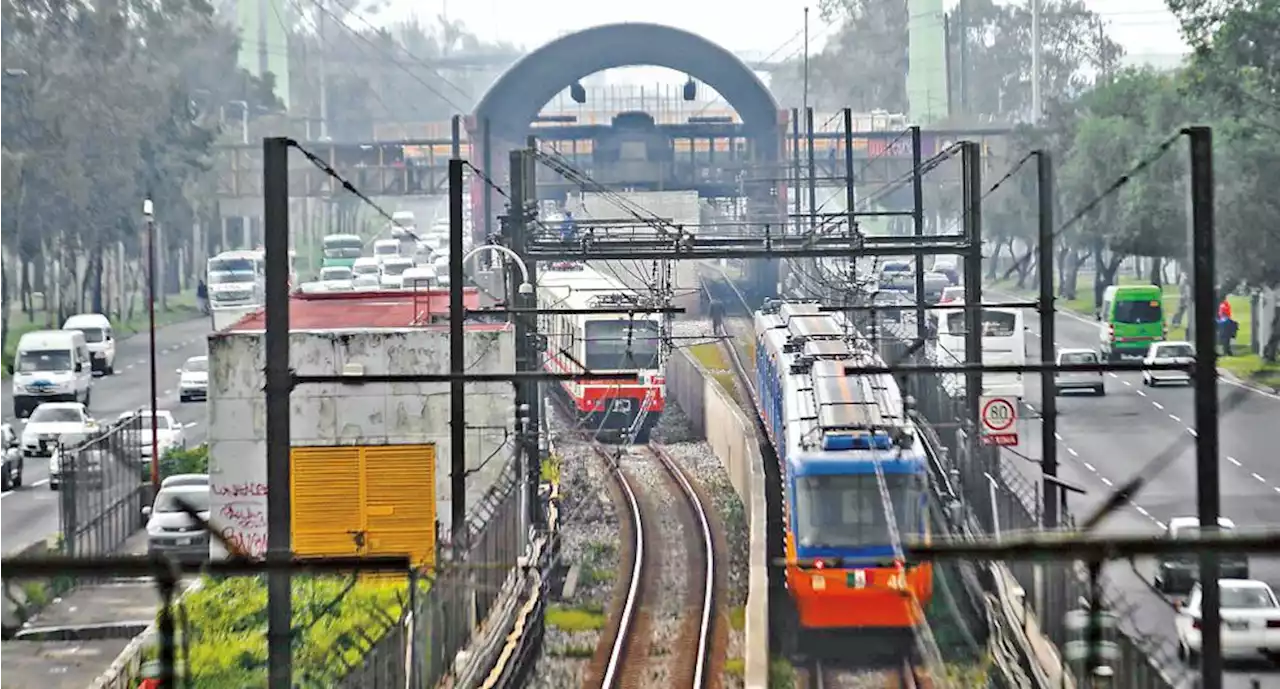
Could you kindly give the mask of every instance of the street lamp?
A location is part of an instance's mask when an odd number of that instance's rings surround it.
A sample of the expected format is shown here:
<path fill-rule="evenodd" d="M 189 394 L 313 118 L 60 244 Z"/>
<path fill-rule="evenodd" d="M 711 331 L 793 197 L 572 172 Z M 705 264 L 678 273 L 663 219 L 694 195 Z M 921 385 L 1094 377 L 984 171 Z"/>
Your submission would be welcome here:
<path fill-rule="evenodd" d="M 156 293 L 155 273 L 156 269 L 154 209 L 152 200 L 148 198 L 143 202 L 143 213 L 147 227 L 147 254 L 148 270 L 147 275 L 148 291 L 149 333 L 151 418 L 151 481 L 154 495 L 158 494 L 160 485 L 159 472 L 157 400 L 158 396 L 155 311 Z"/>
<path fill-rule="evenodd" d="M 462 263 L 465 263 L 479 253 L 486 251 L 497 251 L 516 263 L 522 274 L 523 281 L 517 288 L 517 293 L 523 295 L 533 294 L 533 286 L 530 281 L 529 271 L 525 262 L 516 252 L 505 246 L 494 244 L 486 244 L 474 248 L 463 256 Z"/>

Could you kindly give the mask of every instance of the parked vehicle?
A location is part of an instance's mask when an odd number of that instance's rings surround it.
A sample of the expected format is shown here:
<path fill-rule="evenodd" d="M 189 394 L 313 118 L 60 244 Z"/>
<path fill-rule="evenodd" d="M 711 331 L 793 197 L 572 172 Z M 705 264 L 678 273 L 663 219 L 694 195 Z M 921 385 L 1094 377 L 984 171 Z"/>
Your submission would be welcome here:
<path fill-rule="evenodd" d="M 70 316 L 63 325 L 63 330 L 77 330 L 83 333 L 91 358 L 91 371 L 110 375 L 114 374 L 114 365 L 116 342 L 110 320 L 105 315 L 94 313 L 87 313 Z"/>
<path fill-rule="evenodd" d="M 14 361 L 8 366 L 12 377 L 12 390 L 15 415 L 21 418 L 28 415 L 41 404 L 48 402 L 79 402 L 87 407 L 90 403 L 92 371 L 91 357 L 84 334 L 77 330 L 45 330 L 24 333 L 17 344 Z"/>
<path fill-rule="evenodd" d="M 321 283 L 326 291 L 349 291 L 353 289 L 353 272 L 351 268 L 340 266 L 328 266 L 321 269 L 320 277 Z"/>
<path fill-rule="evenodd" d="M 210 486 L 210 478 L 208 474 L 175 474 L 164 479 L 161 484 L 161 488 L 177 487 L 182 486 Z"/>

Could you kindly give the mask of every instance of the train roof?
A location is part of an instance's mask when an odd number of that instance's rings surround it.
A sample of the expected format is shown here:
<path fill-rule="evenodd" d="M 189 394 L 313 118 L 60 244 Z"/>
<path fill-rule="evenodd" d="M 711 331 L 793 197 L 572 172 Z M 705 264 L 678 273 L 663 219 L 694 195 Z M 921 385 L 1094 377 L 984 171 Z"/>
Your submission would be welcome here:
<path fill-rule="evenodd" d="M 629 287 L 614 276 L 582 263 L 556 263 L 540 269 L 538 277 L 538 292 L 543 303 L 541 308 L 587 309 L 629 304 L 642 305 L 646 296 Z M 637 314 L 638 318 L 651 320 L 656 314 Z M 602 317 L 612 319 L 621 317 L 625 314 L 603 314 Z"/>
<path fill-rule="evenodd" d="M 781 380 L 776 394 L 782 395 L 789 457 L 792 462 L 885 460 L 887 450 L 908 450 L 918 459 L 923 453 L 896 381 L 887 374 L 856 375 L 857 367 L 879 367 L 884 364 L 865 339 L 859 337 L 839 314 L 823 313 L 818 305 L 806 302 L 769 304 L 756 315 L 757 335 Z M 806 472 L 802 465 L 795 465 L 799 473 Z M 835 473 L 850 473 L 846 468 Z"/>

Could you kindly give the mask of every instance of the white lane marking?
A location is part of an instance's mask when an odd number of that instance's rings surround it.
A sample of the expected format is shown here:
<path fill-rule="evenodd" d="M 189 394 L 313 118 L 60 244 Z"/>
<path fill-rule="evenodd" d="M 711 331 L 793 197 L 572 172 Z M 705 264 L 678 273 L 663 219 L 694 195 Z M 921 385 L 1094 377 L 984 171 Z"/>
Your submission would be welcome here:
<path fill-rule="evenodd" d="M 1149 512 L 1144 508 L 1138 505 L 1134 505 L 1136 511 L 1143 516 L 1150 517 Z"/>
<path fill-rule="evenodd" d="M 1262 483 L 1267 483 L 1266 479 L 1257 473 L 1256 472 L 1251 474 L 1253 478 Z"/>
<path fill-rule="evenodd" d="M 135 362 L 137 366 L 138 365 L 142 365 L 145 364 L 145 360 L 144 359 L 140 359 Z"/>
<path fill-rule="evenodd" d="M 1123 381 L 1122 381 L 1125 386 L 1130 386 L 1132 385 L 1130 381 L 1126 380 L 1125 380 Z"/>
<path fill-rule="evenodd" d="M 1181 420 L 1178 416 L 1171 413 L 1167 416 L 1172 420 L 1179 423 L 1181 422 Z"/>
<path fill-rule="evenodd" d="M 42 486 L 49 483 L 49 479 L 48 478 L 42 479 L 29 484 L 33 487 L 37 487 Z"/>
<path fill-rule="evenodd" d="M 1154 401 L 1151 403 L 1158 409 L 1163 410 L 1164 406 L 1158 402 Z"/>
<path fill-rule="evenodd" d="M 1141 390 L 1136 390 L 1137 394 L 1140 396 L 1146 397 L 1146 393 L 1145 392 Z"/>
<path fill-rule="evenodd" d="M 1105 477 L 1100 477 L 1100 479 L 1106 486 L 1111 487 L 1113 484 L 1111 480 Z"/>
<path fill-rule="evenodd" d="M 1154 520 L 1159 529 L 1163 530 L 1167 528 L 1167 525 L 1163 522 L 1158 520 Z"/>
<path fill-rule="evenodd" d="M 1241 462 L 1235 458 L 1231 456 L 1227 456 L 1226 459 L 1234 465 L 1238 467 L 1242 466 Z"/>
<path fill-rule="evenodd" d="M 162 394 L 166 396 L 170 395 L 172 392 L 172 390 L 170 389 L 165 389 Z"/>
<path fill-rule="evenodd" d="M 0 500 L 13 494 L 15 490 L 8 490 L 10 491 L 6 491 L 0 492 Z"/>
<path fill-rule="evenodd" d="M 1084 466 L 1089 470 L 1096 473 L 1096 470 L 1095 466 L 1088 462 L 1084 462 Z"/>
<path fill-rule="evenodd" d="M 1188 427 L 1186 429 L 1188 433 L 1194 437 L 1198 437 L 1198 433 L 1195 429 Z"/>
<path fill-rule="evenodd" d="M 1108 372 L 1108 375 L 1113 378 L 1118 378 L 1119 376 L 1114 372 Z"/>
<path fill-rule="evenodd" d="M 1055 431 L 1054 434 L 1056 440 L 1061 441 L 1063 440 L 1062 435 L 1058 432 Z"/>
<path fill-rule="evenodd" d="M 1078 457 L 1079 455 L 1077 451 L 1076 452 L 1073 448 L 1067 447 L 1069 448 L 1066 448 L 1069 454 L 1070 454 L 1074 457 Z"/>
<path fill-rule="evenodd" d="M 1270 393 L 1219 375 L 1219 381 L 1240 388 L 1250 391 L 1267 398 L 1274 400 L 1280 401 L 1280 395 Z"/>
<path fill-rule="evenodd" d="M 198 422 L 192 422 L 187 423 L 182 427 L 186 428 L 192 428 L 198 425 Z"/>

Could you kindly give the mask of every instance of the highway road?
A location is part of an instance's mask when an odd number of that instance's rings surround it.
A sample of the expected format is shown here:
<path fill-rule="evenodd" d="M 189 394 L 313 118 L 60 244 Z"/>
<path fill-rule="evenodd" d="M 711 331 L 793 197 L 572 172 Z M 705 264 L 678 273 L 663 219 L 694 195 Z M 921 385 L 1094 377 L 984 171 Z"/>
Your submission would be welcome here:
<path fill-rule="evenodd" d="M 1129 504 L 1100 527 L 1103 532 L 1161 533 L 1170 518 L 1196 514 L 1194 391 L 1187 387 L 1144 388 L 1140 373 L 1107 373 L 1105 397 L 1066 395 L 1058 397 L 1059 477 L 1088 489 L 1087 496 L 1071 496 L 1069 510 L 1080 519 L 1086 515 L 1114 488 L 1143 469 L 1150 459 L 1174 446 L 1179 454 Z M 1280 447 L 1280 396 L 1252 390 L 1224 381 L 1219 384 L 1219 396 L 1224 412 L 1220 419 L 1220 476 L 1222 513 L 1243 529 L 1280 523 L 1280 468 L 1275 461 L 1275 448 Z M 1173 606 L 1149 586 L 1154 569 L 1153 562 L 1139 560 L 1135 565 L 1117 562 L 1105 568 L 1111 591 L 1135 607 L 1127 616 L 1128 622 L 1165 647 L 1171 663 L 1176 643 Z M 1094 321 L 1069 313 L 1060 313 L 1055 320 L 1057 347 L 1097 347 L 1097 326 Z M 1230 664 L 1226 686 L 1246 689 L 1252 677 L 1260 680 L 1262 687 L 1280 687 L 1280 673 L 1263 663 Z M 1254 558 L 1251 562 L 1252 575 L 1280 588 L 1280 558 Z M 1022 422 L 1022 442 L 1016 453 L 1040 459 L 1039 421 Z M 1039 327 L 1035 313 L 1028 310 L 1028 361 L 1038 361 Z M 1005 457 L 1027 477 L 1038 481 L 1039 465 L 1010 452 Z M 1026 399 L 1036 408 L 1041 395 L 1038 375 L 1028 375 Z M 1185 671 L 1174 666 L 1172 673 L 1176 678 Z"/>
<path fill-rule="evenodd" d="M 5 554 L 11 554 L 55 533 L 58 528 L 58 510 L 57 493 L 48 487 L 48 461 L 42 458 L 28 458 L 24 466 L 24 486 L 0 494 L 0 540 Z M 187 358 L 206 353 L 206 338 L 210 331 L 210 322 L 201 318 L 163 327 L 157 331 L 158 407 L 172 411 L 179 422 L 190 425 L 185 431 L 188 446 L 204 442 L 207 422 L 205 404 L 201 402 L 180 404 L 178 398 L 178 369 Z M 116 374 L 94 378 L 90 413 L 101 421 L 113 421 L 121 412 L 150 405 L 148 337 L 144 333 L 121 340 L 117 345 Z M 2 418 L 21 432 L 22 422 L 14 419 L 11 401 L 6 395 Z"/>

